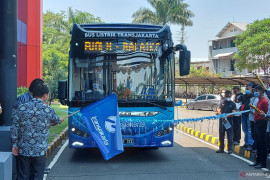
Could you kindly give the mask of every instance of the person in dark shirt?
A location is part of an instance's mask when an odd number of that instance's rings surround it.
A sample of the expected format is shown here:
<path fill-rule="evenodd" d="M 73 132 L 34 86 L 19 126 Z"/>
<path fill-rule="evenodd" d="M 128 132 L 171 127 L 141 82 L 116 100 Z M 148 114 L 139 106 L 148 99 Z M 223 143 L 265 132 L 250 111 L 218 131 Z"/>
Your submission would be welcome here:
<path fill-rule="evenodd" d="M 251 130 L 249 117 L 249 113 L 247 112 L 242 114 L 242 128 L 245 135 L 244 142 L 245 140 L 245 145 L 244 143 L 243 148 L 248 150 L 249 151 L 253 150 L 252 149 L 252 146 L 254 142 L 254 141 L 251 134 Z M 241 104 L 240 110 L 243 111 L 250 110 L 250 100 L 252 97 L 252 84 L 248 84 L 246 87 L 245 94 L 239 97 L 238 99 Z"/>
<path fill-rule="evenodd" d="M 225 131 L 227 132 L 228 142 L 228 153 L 231 154 L 233 149 L 233 128 L 231 127 L 227 129 L 225 128 L 224 123 L 227 123 L 227 120 L 231 125 L 232 127 L 233 123 L 233 116 L 227 116 L 227 118 L 221 118 L 219 121 L 219 139 L 220 143 L 219 150 L 215 152 L 218 153 L 224 153 L 224 143 Z M 227 90 L 225 92 L 225 97 L 224 101 L 221 101 L 221 102 L 218 109 L 218 114 L 225 114 L 229 113 L 236 112 L 236 106 L 235 104 L 231 99 L 232 94 L 231 91 Z"/>
<path fill-rule="evenodd" d="M 256 87 L 256 92 L 254 92 L 254 96 L 259 98 L 259 100 L 256 107 L 262 112 L 255 111 L 254 119 L 255 123 L 255 135 L 257 147 L 256 163 L 250 164 L 250 166 L 254 166 L 254 167 L 259 169 L 261 168 L 265 168 L 266 166 L 267 151 L 266 140 L 266 134 L 267 122 L 266 115 L 268 111 L 268 105 L 269 105 L 268 101 L 264 96 L 264 90 L 262 86 L 260 85 Z"/>

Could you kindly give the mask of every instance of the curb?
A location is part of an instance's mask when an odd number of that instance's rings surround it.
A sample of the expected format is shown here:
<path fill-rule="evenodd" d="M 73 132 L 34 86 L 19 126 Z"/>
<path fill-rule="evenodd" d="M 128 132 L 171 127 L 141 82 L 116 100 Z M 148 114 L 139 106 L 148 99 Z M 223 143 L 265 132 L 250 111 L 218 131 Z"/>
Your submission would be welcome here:
<path fill-rule="evenodd" d="M 68 127 L 66 127 L 57 137 L 53 139 L 51 143 L 48 144 L 48 148 L 46 154 L 46 158 L 48 158 L 51 154 L 57 147 L 59 144 L 60 146 L 60 144 L 64 138 L 66 138 L 68 134 Z"/>
<path fill-rule="evenodd" d="M 176 105 L 174 106 L 180 109 L 181 108 L 186 108 L 186 105 L 178 106 L 180 105 Z"/>
<path fill-rule="evenodd" d="M 219 146 L 219 139 L 218 137 L 214 137 L 211 135 L 209 135 L 193 129 L 191 128 L 186 127 L 182 125 L 178 124 L 177 126 L 176 124 L 176 128 L 186 133 L 196 137 L 212 144 Z M 238 155 L 254 162 L 255 162 L 256 158 L 256 153 L 254 153 L 250 151 L 245 150 L 238 145 L 233 147 L 235 148 L 233 149 L 234 153 Z M 225 149 L 228 150 L 228 144 L 226 141 L 225 145 Z M 269 163 L 269 167 L 266 168 L 270 168 L 270 161 Z M 268 162 L 268 159 L 267 160 Z"/>

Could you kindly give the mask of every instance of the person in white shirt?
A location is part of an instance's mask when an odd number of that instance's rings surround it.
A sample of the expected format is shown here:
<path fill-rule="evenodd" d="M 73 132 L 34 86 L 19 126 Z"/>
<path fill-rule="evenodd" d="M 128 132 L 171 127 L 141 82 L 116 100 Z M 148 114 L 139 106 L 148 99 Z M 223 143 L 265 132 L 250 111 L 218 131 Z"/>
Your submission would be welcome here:
<path fill-rule="evenodd" d="M 254 141 L 253 145 L 252 146 L 252 151 L 255 152 L 256 152 L 256 144 L 255 131 L 254 127 L 255 127 L 254 121 L 254 117 L 255 111 L 253 108 L 250 108 L 249 118 L 250 122 L 251 132 L 252 138 Z M 256 107 L 257 105 L 257 101 L 258 103 L 259 99 L 253 95 L 251 99 L 250 100 L 250 106 L 251 104 Z M 254 93 L 255 89 L 255 87 L 258 85 L 254 84 L 253 83 L 252 90 L 252 94 Z"/>

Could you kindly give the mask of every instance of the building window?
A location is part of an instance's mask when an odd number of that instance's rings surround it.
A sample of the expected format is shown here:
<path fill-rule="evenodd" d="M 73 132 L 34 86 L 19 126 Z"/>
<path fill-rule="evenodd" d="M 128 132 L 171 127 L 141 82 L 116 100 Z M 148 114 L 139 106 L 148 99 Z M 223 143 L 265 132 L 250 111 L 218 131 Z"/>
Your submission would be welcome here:
<path fill-rule="evenodd" d="M 230 71 L 235 71 L 234 64 L 235 64 L 235 60 L 230 60 Z"/>
<path fill-rule="evenodd" d="M 236 30 L 238 29 L 234 29 L 234 32 L 238 31 Z"/>
<path fill-rule="evenodd" d="M 230 43 L 230 47 L 235 47 L 235 45 L 234 40 L 231 40 Z"/>
<path fill-rule="evenodd" d="M 232 30 L 231 28 L 230 32 L 234 32 L 233 28 Z"/>

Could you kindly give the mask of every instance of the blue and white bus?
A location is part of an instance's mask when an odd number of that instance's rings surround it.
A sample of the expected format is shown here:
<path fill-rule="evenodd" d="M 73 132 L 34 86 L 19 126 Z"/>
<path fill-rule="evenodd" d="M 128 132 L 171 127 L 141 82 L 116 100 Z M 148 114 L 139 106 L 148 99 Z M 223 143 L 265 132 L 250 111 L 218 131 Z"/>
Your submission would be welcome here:
<path fill-rule="evenodd" d="M 174 120 L 175 87 L 174 83 L 175 69 L 175 60 L 174 55 L 176 51 L 180 50 L 179 56 L 180 74 L 185 75 L 189 73 L 190 59 L 190 53 L 184 45 L 179 45 L 173 46 L 172 35 L 169 26 L 133 24 L 74 24 L 71 34 L 69 66 L 68 73 L 68 81 L 59 81 L 59 98 L 61 103 L 69 105 L 69 113 L 72 113 L 113 93 L 117 95 L 123 142 L 125 147 L 146 147 L 153 148 L 173 146 L 173 142 L 174 124 L 170 120 Z M 69 144 L 70 148 L 88 148 L 97 147 L 96 143 L 91 136 L 91 134 L 80 114 L 69 117 Z"/>

